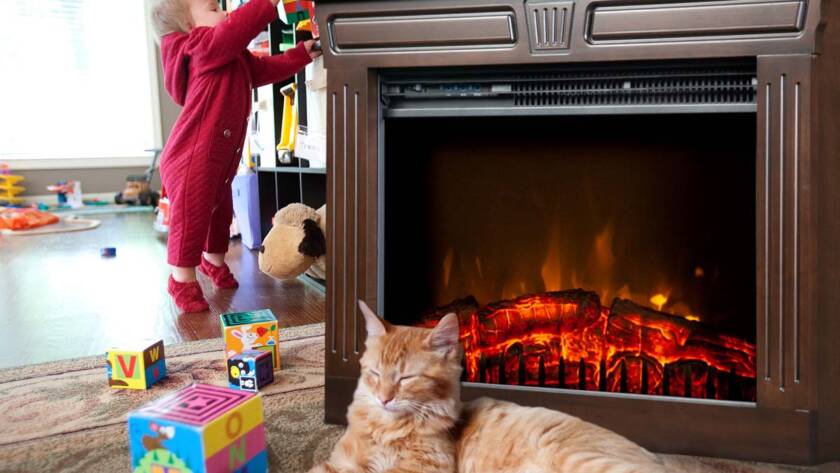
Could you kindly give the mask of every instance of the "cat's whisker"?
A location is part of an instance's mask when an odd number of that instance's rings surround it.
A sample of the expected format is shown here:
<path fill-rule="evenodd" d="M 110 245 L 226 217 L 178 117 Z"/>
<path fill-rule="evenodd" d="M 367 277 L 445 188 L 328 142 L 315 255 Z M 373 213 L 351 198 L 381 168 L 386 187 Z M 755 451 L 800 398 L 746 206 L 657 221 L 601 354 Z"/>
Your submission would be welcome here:
<path fill-rule="evenodd" d="M 411 410 L 423 420 L 427 420 L 433 417 L 436 413 L 434 409 L 428 404 L 413 400 L 405 400 L 406 404 L 411 408 Z"/>

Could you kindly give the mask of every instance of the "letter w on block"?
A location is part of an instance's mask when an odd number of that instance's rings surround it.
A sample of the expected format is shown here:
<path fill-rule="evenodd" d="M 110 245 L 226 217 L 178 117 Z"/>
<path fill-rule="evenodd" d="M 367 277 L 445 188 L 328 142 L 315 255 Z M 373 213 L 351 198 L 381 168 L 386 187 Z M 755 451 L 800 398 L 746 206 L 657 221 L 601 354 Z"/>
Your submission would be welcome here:
<path fill-rule="evenodd" d="M 155 345 L 148 350 L 150 359 L 152 362 L 156 362 L 158 360 L 160 352 L 160 347 L 159 345 Z"/>
<path fill-rule="evenodd" d="M 246 436 L 242 436 L 238 441 L 238 446 L 236 441 L 231 444 L 229 451 L 229 462 L 228 466 L 230 471 L 233 471 L 237 468 L 245 463 L 246 457 Z"/>
<path fill-rule="evenodd" d="M 137 377 L 136 374 L 138 371 L 136 369 L 137 355 L 127 355 L 129 359 L 128 366 L 126 368 L 126 360 L 125 362 L 126 355 L 117 355 L 117 359 L 120 369 L 119 377 L 133 379 Z"/>

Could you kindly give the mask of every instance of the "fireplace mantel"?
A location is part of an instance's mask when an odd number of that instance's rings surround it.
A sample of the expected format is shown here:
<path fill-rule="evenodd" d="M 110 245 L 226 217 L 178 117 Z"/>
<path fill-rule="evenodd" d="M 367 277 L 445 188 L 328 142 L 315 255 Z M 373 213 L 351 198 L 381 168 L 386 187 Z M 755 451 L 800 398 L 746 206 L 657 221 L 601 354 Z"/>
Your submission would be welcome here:
<path fill-rule="evenodd" d="M 382 73 L 491 67 L 571 67 L 582 64 L 652 64 L 680 60 L 747 59 L 756 65 L 756 248 L 757 402 L 749 405 L 639 397 L 630 395 L 596 395 L 586 392 L 465 383 L 464 399 L 487 395 L 562 410 L 610 428 L 656 451 L 804 464 L 840 460 L 840 345 L 835 340 L 840 331 L 840 185 L 840 87 L 840 5 L 824 0 L 745 0 L 653 2 L 642 0 L 377 0 L 357 1 L 319 0 L 317 14 L 328 72 L 328 164 L 327 199 L 330 210 L 327 283 L 326 416 L 328 421 L 342 423 L 358 377 L 365 330 L 355 302 L 361 298 L 387 315 L 390 308 L 383 306 L 383 275 L 383 165 L 395 157 L 383 155 L 384 119 L 380 90 Z"/>

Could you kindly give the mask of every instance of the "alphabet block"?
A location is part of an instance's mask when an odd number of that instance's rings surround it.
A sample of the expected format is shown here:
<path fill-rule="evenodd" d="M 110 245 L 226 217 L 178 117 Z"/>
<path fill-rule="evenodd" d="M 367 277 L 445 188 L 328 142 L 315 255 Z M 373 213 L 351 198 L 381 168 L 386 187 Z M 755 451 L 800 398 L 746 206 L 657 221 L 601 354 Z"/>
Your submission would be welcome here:
<path fill-rule="evenodd" d="M 227 360 L 228 368 L 229 387 L 235 389 L 239 389 L 256 392 L 274 381 L 274 377 L 272 361 L 272 356 L 268 352 L 257 350 L 247 350 L 232 357 Z"/>
<path fill-rule="evenodd" d="M 269 352 L 272 356 L 272 362 L 274 370 L 280 369 L 279 348 L 279 332 L 276 318 L 270 309 L 264 309 L 259 311 L 223 314 L 220 316 L 225 344 L 226 360 L 244 351 L 255 349 Z"/>
<path fill-rule="evenodd" d="M 243 471 L 252 472 L 268 472 L 262 400 L 259 395 L 239 390 L 200 384 L 195 384 L 161 398 L 129 414 L 128 424 L 132 471 L 136 473 L 170 472 L 187 473 L 209 473 Z"/>
<path fill-rule="evenodd" d="M 154 341 L 148 340 L 123 348 L 112 348 L 106 352 L 106 369 L 109 385 L 114 388 L 133 389 L 148 389 L 155 383 L 166 376 L 166 367 L 163 340 Z"/>

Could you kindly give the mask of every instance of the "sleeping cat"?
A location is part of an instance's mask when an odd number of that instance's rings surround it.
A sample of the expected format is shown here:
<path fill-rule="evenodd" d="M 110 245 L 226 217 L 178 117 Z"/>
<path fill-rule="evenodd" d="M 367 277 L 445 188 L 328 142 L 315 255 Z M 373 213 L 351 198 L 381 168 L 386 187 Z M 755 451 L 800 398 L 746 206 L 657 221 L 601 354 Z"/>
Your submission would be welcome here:
<path fill-rule="evenodd" d="M 440 472 L 483 473 L 660 473 L 666 470 L 655 456 L 621 436 L 571 416 L 547 409 L 523 407 L 512 403 L 482 398 L 461 406 L 460 399 L 461 348 L 458 339 L 458 320 L 455 314 L 446 315 L 434 329 L 394 326 L 378 318 L 365 303 L 359 302 L 367 327 L 366 349 L 361 359 L 361 374 L 352 404 L 348 407 L 348 427 L 327 462 L 312 469 L 309 473 L 436 473 Z"/>

